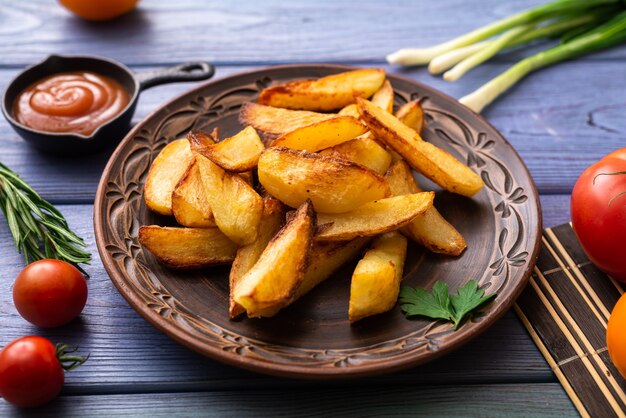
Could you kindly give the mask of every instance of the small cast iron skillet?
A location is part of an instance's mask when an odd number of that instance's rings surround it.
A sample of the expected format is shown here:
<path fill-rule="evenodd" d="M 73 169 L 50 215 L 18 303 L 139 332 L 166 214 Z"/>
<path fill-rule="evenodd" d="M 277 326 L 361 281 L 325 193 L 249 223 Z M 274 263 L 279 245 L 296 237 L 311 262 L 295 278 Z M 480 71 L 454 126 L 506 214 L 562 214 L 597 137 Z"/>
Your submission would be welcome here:
<path fill-rule="evenodd" d="M 5 92 L 2 102 L 2 112 L 15 131 L 26 141 L 41 151 L 56 155 L 78 155 L 92 153 L 119 141 L 126 135 L 141 91 L 154 86 L 167 83 L 205 80 L 212 77 L 215 69 L 213 65 L 201 61 L 182 64 L 169 68 L 135 74 L 123 64 L 110 59 L 93 56 L 69 56 L 51 55 L 43 61 L 27 68 L 12 80 Z M 130 100 L 128 105 L 114 118 L 106 122 L 89 135 L 47 132 L 30 128 L 18 122 L 13 115 L 13 105 L 18 95 L 31 84 L 53 74 L 72 71 L 92 71 L 112 78 L 120 83 L 128 92 Z"/>

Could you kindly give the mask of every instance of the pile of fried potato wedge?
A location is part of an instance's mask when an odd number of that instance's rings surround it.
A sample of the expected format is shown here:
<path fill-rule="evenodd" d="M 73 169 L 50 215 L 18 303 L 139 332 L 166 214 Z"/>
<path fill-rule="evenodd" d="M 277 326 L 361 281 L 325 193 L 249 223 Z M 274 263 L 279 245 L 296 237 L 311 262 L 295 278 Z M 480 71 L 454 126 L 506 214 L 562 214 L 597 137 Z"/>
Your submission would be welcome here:
<path fill-rule="evenodd" d="M 424 113 L 418 101 L 407 102 L 394 112 L 394 90 L 381 69 L 359 69 L 311 80 L 300 80 L 264 88 L 256 102 L 244 103 L 239 116 L 243 129 L 234 136 L 220 140 L 218 128 L 210 133 L 195 130 L 167 145 L 154 160 L 145 183 L 144 197 L 148 208 L 157 213 L 174 217 L 179 227 L 142 226 L 139 232 L 139 243 L 163 264 L 173 269 L 196 269 L 221 264 L 231 264 L 229 317 L 234 318 L 244 313 L 251 317 L 271 317 L 304 295 L 349 261 L 359 259 L 352 277 L 348 316 L 351 322 L 392 309 L 398 297 L 409 239 L 436 253 L 458 256 L 467 247 L 464 238 L 433 206 L 434 193 L 422 190 L 415 181 L 414 170 L 451 192 L 471 197 L 482 188 L 483 182 L 477 174 L 445 151 L 421 139 L 420 133 L 424 125 Z"/>

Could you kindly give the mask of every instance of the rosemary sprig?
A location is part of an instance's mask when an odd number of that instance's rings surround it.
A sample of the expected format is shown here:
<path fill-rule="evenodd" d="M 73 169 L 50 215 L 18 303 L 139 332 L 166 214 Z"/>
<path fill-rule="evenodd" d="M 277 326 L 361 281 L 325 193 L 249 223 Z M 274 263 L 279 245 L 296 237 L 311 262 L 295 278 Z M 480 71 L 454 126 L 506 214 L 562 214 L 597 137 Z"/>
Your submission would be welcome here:
<path fill-rule="evenodd" d="M 46 258 L 53 258 L 63 260 L 76 265 L 80 263 L 89 263 L 91 255 L 87 250 L 83 240 L 71 231 L 63 214 L 50 203 L 42 198 L 39 194 L 15 173 L 0 162 L 0 207 L 6 219 L 17 249 L 24 256 L 26 263 Z"/>

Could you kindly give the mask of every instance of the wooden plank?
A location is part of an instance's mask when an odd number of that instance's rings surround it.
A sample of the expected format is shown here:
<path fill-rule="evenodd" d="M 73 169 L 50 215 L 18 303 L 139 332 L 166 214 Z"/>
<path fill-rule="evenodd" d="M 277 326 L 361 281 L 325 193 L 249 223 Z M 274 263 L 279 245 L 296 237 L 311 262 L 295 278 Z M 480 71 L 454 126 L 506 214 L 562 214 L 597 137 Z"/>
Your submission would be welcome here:
<path fill-rule="evenodd" d="M 541 195 L 540 198 L 543 215 L 543 227 L 550 227 L 570 222 L 570 194 L 565 194 L 563 195 Z"/>
<path fill-rule="evenodd" d="M 28 65 L 51 53 L 91 54 L 95 52 L 133 64 L 176 62 L 205 58 L 220 64 L 272 62 L 307 62 L 314 59 L 320 62 L 381 62 L 386 55 L 399 48 L 430 46 L 545 1 L 533 0 L 502 2 L 498 0 L 429 2 L 384 1 L 338 2 L 333 0 L 285 1 L 264 1 L 262 7 L 256 2 L 227 2 L 207 4 L 191 0 L 162 3 L 157 0 L 143 0 L 137 11 L 107 24 L 89 24 L 73 17 L 55 2 L 44 0 L 15 1 L 2 0 L 0 40 L 0 63 L 4 65 Z M 584 59 L 591 60 L 624 59 L 626 48 L 616 48 Z M 504 61 L 518 60 L 523 52 L 516 51 L 497 59 Z"/>
<path fill-rule="evenodd" d="M 553 68 L 549 68 L 530 77 L 485 112 L 485 116 L 513 145 L 526 163 L 541 194 L 569 194 L 580 172 L 607 153 L 623 146 L 626 124 L 622 116 L 625 106 L 620 92 L 626 83 L 626 75 L 622 63 L 606 62 L 572 62 Z M 20 173 L 44 196 L 57 202 L 82 203 L 92 202 L 100 174 L 111 151 L 105 151 L 95 156 L 68 159 L 54 158 L 40 154 L 26 144 L 3 122 L 0 127 L 1 161 Z M 495 64 L 486 66 L 468 74 L 468 80 L 456 83 L 449 83 L 429 75 L 422 69 L 402 71 L 385 66 L 387 70 L 419 80 L 455 97 L 460 97 L 507 67 Z M 158 106 L 193 86 L 179 83 L 153 88 L 143 93 L 140 99 L 135 120 L 142 118 Z M 217 78 L 251 69 L 251 67 L 218 67 Z M 0 88 L 4 89 L 15 70 L 0 70 Z"/>
<path fill-rule="evenodd" d="M 253 390 L 225 391 L 206 393 L 161 393 L 134 395 L 63 396 L 44 407 L 32 410 L 19 410 L 0 402 L 0 415 L 7 417 L 85 417 L 128 417 L 149 415 L 153 417 L 213 417 L 236 416 L 274 417 L 295 416 L 303 417 L 368 416 L 454 417 L 462 416 L 499 417 L 576 417 L 576 413 L 559 384 L 546 384 L 475 385 L 463 386 L 450 385 L 421 387 L 411 386 L 383 386 L 367 389 L 355 388 L 346 383 L 342 389 L 330 388 L 301 391 L 269 390 Z"/>
<path fill-rule="evenodd" d="M 3 263 L 3 279 L 0 284 L 0 347 L 19 336 L 33 334 L 43 335 L 54 341 L 80 346 L 80 353 L 90 353 L 91 357 L 86 364 L 67 375 L 66 390 L 68 394 L 84 394 L 122 392 L 185 390 L 210 390 L 247 387 L 267 388 L 271 387 L 316 386 L 314 382 L 303 382 L 267 377 L 239 370 L 202 357 L 177 344 L 148 324 L 130 307 L 117 291 L 105 272 L 95 249 L 92 228 L 92 207 L 87 205 L 73 206 L 60 205 L 60 209 L 67 217 L 71 227 L 88 242 L 94 257 L 93 263 L 85 268 L 91 276 L 88 283 L 90 293 L 87 305 L 79 320 L 67 326 L 50 330 L 39 329 L 29 324 L 18 315 L 13 305 L 11 293 L 12 282 L 23 266 L 23 261 L 13 248 L 9 232 L 4 222 L 0 223 L 0 253 L 4 254 Z M 397 384 L 425 384 L 519 382 L 523 381 L 546 382 L 554 381 L 554 377 L 539 352 L 514 314 L 508 313 L 483 335 L 461 349 L 433 363 L 389 376 L 356 381 L 350 384 L 361 386 L 373 386 Z"/>

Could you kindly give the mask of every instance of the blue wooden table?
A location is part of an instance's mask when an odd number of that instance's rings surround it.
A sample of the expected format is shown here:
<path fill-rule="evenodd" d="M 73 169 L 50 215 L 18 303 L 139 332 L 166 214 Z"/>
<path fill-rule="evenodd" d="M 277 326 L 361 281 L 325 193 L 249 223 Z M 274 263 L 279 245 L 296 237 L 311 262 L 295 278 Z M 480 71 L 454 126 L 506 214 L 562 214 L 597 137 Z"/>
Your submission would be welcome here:
<path fill-rule="evenodd" d="M 98 180 L 111 150 L 86 158 L 55 158 L 40 154 L 25 144 L 4 121 L 0 121 L 0 160 L 16 171 L 46 198 L 62 209 L 74 231 L 86 239 L 95 260 L 85 269 L 91 274 L 89 302 L 80 319 L 62 328 L 44 331 L 28 324 L 17 313 L 10 298 L 13 280 L 25 264 L 15 251 L 6 223 L 0 222 L 1 271 L 0 276 L 0 347 L 21 335 L 36 334 L 77 346 L 91 357 L 84 366 L 68 374 L 62 396 L 48 406 L 27 413 L 39 416 L 227 416 L 334 415 L 387 416 L 576 416 L 577 412 L 513 311 L 508 313 L 483 335 L 449 356 L 424 366 L 382 377 L 344 382 L 305 382 L 264 376 L 226 366 L 193 353 L 157 331 L 130 308 L 111 283 L 99 259 L 94 242 L 92 206 Z M 0 0 L 0 87 L 2 91 L 17 72 L 52 53 L 97 54 L 120 60 L 138 72 L 201 58 L 217 64 L 216 78 L 277 63 L 328 62 L 380 67 L 418 80 L 459 98 L 517 61 L 523 52 L 510 52 L 475 70 L 453 85 L 431 75 L 423 68 L 407 70 L 386 65 L 383 56 L 401 47 L 431 45 L 542 1 L 538 0 L 507 2 L 499 0 L 395 1 L 362 0 L 358 2 L 335 0 L 241 2 L 188 0 L 167 1 L 143 0 L 137 11 L 106 24 L 90 24 L 77 19 L 50 0 Z M 517 149 L 535 179 L 541 198 L 545 227 L 569 221 L 569 197 L 574 182 L 582 170 L 608 152 L 626 145 L 626 48 L 622 47 L 550 68 L 530 76 L 483 114 Z M 178 84 L 149 89 L 140 97 L 136 120 L 192 85 Z M 0 400 L 0 416 L 20 416 L 26 414 Z"/>

